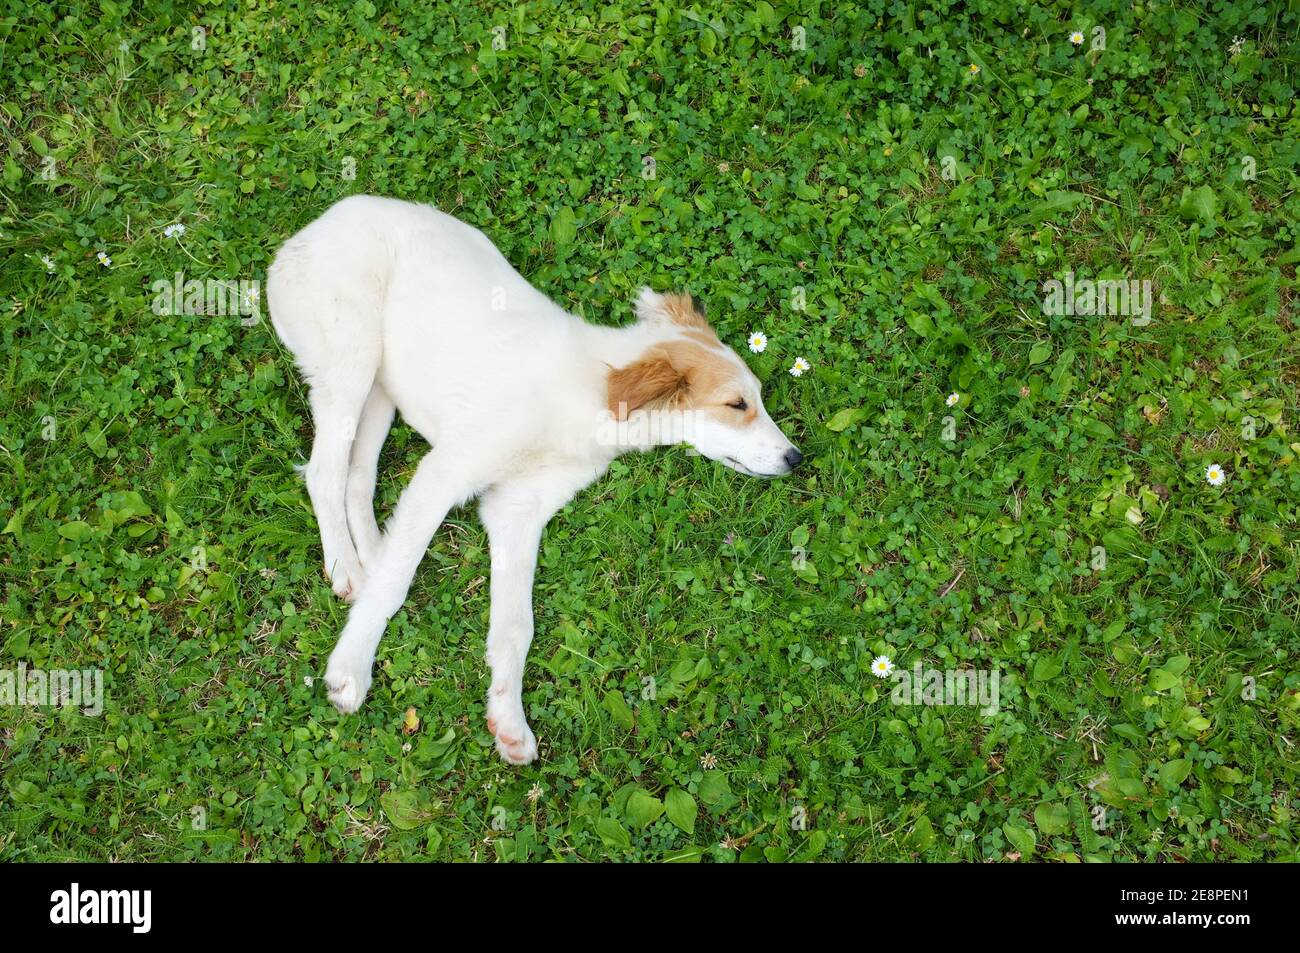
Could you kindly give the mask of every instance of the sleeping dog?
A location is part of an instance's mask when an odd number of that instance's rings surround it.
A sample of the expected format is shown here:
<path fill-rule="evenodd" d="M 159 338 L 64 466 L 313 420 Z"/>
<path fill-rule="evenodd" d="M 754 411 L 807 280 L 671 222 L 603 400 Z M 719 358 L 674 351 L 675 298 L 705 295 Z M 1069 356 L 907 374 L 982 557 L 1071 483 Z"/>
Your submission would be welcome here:
<path fill-rule="evenodd" d="M 476 497 L 491 548 L 490 618 L 486 656 L 491 672 L 486 719 L 503 759 L 526 765 L 538 756 L 522 703 L 522 673 L 534 630 L 531 593 L 539 541 L 547 520 L 622 453 L 681 442 L 747 476 L 774 477 L 789 473 L 803 457 L 764 411 L 759 382 L 735 353 L 720 341 L 688 295 L 639 292 L 636 323 L 620 329 L 591 325 L 556 306 L 527 282 L 479 230 L 429 206 L 370 196 L 345 198 L 283 244 L 268 272 L 267 295 L 273 326 L 308 382 L 315 438 L 304 476 L 321 533 L 325 569 L 335 593 L 353 604 L 324 676 L 331 701 L 342 713 L 356 712 L 368 692 L 376 650 L 388 620 L 402 605 L 422 555 L 449 510 Z M 373 511 L 377 461 L 396 409 L 431 444 L 381 535 Z"/>

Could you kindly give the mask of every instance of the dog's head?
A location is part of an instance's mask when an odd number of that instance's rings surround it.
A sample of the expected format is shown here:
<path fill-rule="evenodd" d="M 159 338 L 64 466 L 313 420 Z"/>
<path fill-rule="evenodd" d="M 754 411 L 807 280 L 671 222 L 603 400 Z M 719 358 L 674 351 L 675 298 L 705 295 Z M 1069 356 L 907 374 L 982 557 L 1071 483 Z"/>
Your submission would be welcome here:
<path fill-rule="evenodd" d="M 638 359 L 624 367 L 611 369 L 608 378 L 608 410 L 620 421 L 639 410 L 661 411 L 681 420 L 674 442 L 686 443 L 705 456 L 721 462 L 743 474 L 768 478 L 789 474 L 804 458 L 773 422 L 763 406 L 760 383 L 735 352 L 720 341 L 687 294 L 656 294 L 646 287 L 641 292 L 635 305 L 640 323 L 664 332 Z"/>

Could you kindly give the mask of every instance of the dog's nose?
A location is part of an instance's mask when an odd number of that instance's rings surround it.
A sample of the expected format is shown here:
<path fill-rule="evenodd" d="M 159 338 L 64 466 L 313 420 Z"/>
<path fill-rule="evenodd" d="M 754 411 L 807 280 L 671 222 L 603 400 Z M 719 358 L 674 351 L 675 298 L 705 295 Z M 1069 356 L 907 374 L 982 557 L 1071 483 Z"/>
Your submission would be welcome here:
<path fill-rule="evenodd" d="M 784 454 L 784 459 L 789 468 L 793 470 L 805 459 L 798 449 L 793 447 Z"/>

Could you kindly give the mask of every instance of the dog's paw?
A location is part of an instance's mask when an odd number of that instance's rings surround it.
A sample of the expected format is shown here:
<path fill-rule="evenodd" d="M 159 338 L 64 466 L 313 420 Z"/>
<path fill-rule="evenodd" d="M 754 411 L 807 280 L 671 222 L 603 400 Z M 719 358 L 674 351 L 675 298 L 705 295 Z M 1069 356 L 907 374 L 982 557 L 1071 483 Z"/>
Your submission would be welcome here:
<path fill-rule="evenodd" d="M 333 569 L 327 564 L 325 568 L 325 576 L 330 580 L 333 593 L 346 602 L 351 603 L 359 596 L 365 582 L 365 574 L 359 562 L 339 559 L 333 565 Z"/>
<path fill-rule="evenodd" d="M 372 662 L 362 664 L 359 660 L 339 658 L 332 654 L 325 675 L 325 681 L 330 701 L 341 714 L 355 713 L 361 706 L 367 694 L 371 681 Z"/>
<path fill-rule="evenodd" d="M 497 750 L 505 761 L 516 766 L 526 765 L 536 760 L 538 756 L 538 748 L 536 739 L 523 716 L 522 712 L 494 714 L 490 703 L 487 724 L 489 729 L 495 737 Z"/>

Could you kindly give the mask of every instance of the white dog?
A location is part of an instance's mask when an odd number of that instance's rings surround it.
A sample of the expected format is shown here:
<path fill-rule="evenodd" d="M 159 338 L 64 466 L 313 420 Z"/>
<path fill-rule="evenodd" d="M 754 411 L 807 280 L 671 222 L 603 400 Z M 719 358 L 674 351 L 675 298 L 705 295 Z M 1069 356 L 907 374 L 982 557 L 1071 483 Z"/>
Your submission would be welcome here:
<path fill-rule="evenodd" d="M 539 540 L 549 518 L 624 451 L 682 442 L 746 475 L 769 477 L 787 474 L 803 457 L 765 413 L 756 376 L 718 339 L 687 296 L 642 291 L 636 303 L 638 322 L 627 328 L 596 327 L 561 310 L 528 283 L 481 232 L 429 206 L 369 196 L 343 199 L 285 243 L 268 272 L 267 297 L 274 327 L 309 383 L 315 435 L 305 480 L 321 531 L 325 568 L 336 594 L 354 603 L 324 676 L 331 701 L 343 713 L 355 712 L 368 692 L 375 654 L 387 621 L 402 605 L 421 557 L 450 509 L 475 497 L 491 546 L 490 620 L 486 657 L 492 673 L 486 715 L 500 754 L 513 765 L 534 761 L 538 750 L 522 704 L 522 674 L 533 631 L 531 592 Z M 380 536 L 373 508 L 377 461 L 395 410 L 431 444 Z"/>

